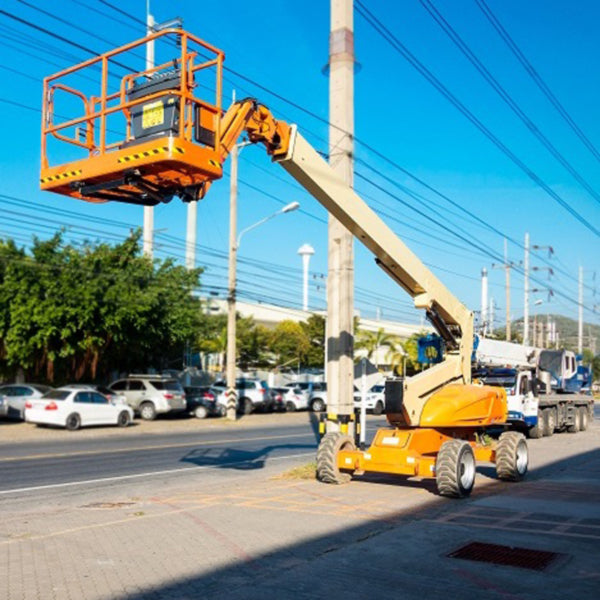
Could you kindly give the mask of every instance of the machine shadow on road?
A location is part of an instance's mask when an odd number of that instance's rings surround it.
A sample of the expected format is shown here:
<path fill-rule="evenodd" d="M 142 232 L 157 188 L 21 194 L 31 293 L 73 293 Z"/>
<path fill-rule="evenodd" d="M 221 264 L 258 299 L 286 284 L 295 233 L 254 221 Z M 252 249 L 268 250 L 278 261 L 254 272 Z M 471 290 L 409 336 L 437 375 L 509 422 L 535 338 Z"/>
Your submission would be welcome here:
<path fill-rule="evenodd" d="M 315 450 L 314 444 L 282 444 L 280 445 L 271 445 L 255 450 L 250 451 L 231 448 L 222 449 L 216 448 L 204 448 L 191 451 L 182 458 L 180 462 L 190 463 L 196 466 L 208 466 L 216 468 L 243 470 L 249 471 L 264 468 L 266 462 L 269 456 L 275 451 Z"/>
<path fill-rule="evenodd" d="M 459 546 L 473 540 L 510 544 L 515 539 L 534 548 L 557 548 L 576 557 L 586 556 L 587 561 L 600 561 L 600 529 L 587 536 L 571 536 L 562 529 L 544 537 L 545 530 L 515 530 L 503 524 L 507 516 L 495 517 L 502 510 L 485 508 L 493 497 L 530 498 L 543 503 L 549 493 L 556 499 L 572 493 L 570 479 L 561 480 L 565 473 L 590 481 L 580 488 L 579 502 L 588 502 L 588 511 L 598 512 L 590 498 L 600 494 L 600 486 L 593 476 L 600 470 L 600 450 L 596 449 L 553 462 L 532 470 L 523 482 L 511 483 L 495 480 L 475 488 L 471 497 L 461 500 L 444 499 L 436 496 L 413 504 L 405 510 L 390 509 L 389 513 L 363 517 L 358 525 L 341 518 L 335 532 L 311 537 L 309 524 L 306 539 L 270 552 L 239 559 L 225 567 L 125 596 L 130 600 L 153 598 L 269 599 L 280 597 L 315 598 L 319 597 L 372 598 L 387 597 L 390 591 L 402 589 L 402 598 L 477 598 L 484 594 L 488 599 L 499 600 L 510 594 L 549 598 L 576 597 L 580 599 L 597 598 L 597 581 L 579 578 L 577 569 L 560 568 L 556 574 L 525 570 L 517 567 L 495 567 L 491 585 L 490 565 L 485 563 L 453 560 L 447 555 Z M 256 468 L 273 449 L 306 447 L 289 445 L 265 448 L 254 453 L 231 450 L 226 456 L 233 462 L 223 467 Z M 200 464 L 211 464 L 211 453 L 192 453 L 188 460 Z M 338 486 L 333 486 L 318 494 L 332 502 L 339 502 Z M 403 488 L 408 484 L 423 487 L 423 483 L 387 478 L 382 483 Z M 376 498 L 380 482 L 376 478 L 362 481 L 371 487 L 370 497 Z M 361 485 L 354 481 L 348 485 L 345 507 L 358 500 L 352 494 L 353 486 Z M 485 515 L 475 528 L 466 524 L 478 510 Z M 181 513 L 186 508 L 173 503 L 172 507 Z M 428 565 L 427 569 L 416 568 L 420 561 Z M 536 596 L 536 590 L 545 589 L 544 596 Z M 311 515 L 308 510 L 304 517 L 309 523 Z M 233 460 L 247 465 L 234 466 Z M 364 487 L 359 496 L 365 498 Z"/>

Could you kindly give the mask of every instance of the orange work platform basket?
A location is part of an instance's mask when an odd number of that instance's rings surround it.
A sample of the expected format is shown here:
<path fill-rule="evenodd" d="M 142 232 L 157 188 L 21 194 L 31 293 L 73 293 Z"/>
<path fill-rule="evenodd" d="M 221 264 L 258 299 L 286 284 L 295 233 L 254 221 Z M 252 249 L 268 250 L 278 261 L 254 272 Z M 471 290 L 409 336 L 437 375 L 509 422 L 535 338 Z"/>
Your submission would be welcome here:
<path fill-rule="evenodd" d="M 222 157 L 219 146 L 222 111 L 221 103 L 223 52 L 182 30 L 168 29 L 101 55 L 46 78 L 44 82 L 40 188 L 92 202 L 118 201 L 144 205 L 155 205 L 177 196 L 188 202 L 202 197 L 210 182 L 222 176 Z M 160 44 L 162 55 L 170 57 L 156 66 L 148 67 L 147 60 L 154 52 L 156 41 Z M 210 91 L 214 98 L 213 104 L 197 96 L 200 92 L 205 98 Z"/>

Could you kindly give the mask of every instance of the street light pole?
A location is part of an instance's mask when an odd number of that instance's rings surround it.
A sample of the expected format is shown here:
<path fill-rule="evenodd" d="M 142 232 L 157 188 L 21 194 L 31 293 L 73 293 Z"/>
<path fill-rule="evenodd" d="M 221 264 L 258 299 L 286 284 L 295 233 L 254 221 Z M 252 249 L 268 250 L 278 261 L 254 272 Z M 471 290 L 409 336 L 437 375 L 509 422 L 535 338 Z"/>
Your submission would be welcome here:
<path fill-rule="evenodd" d="M 143 251 L 144 255 L 152 259 L 153 257 L 153 240 L 154 218 L 154 206 L 143 206 Z M 154 66 L 154 39 L 146 44 L 146 70 L 151 70 Z M 149 0 L 147 3 L 147 29 L 146 34 L 151 35 L 154 31 L 155 20 L 149 11 Z"/>
<path fill-rule="evenodd" d="M 226 403 L 226 414 L 228 420 L 236 420 L 237 394 L 235 382 L 236 378 L 236 284 L 237 250 L 238 246 L 236 238 L 237 224 L 237 195 L 238 173 L 238 148 L 237 144 L 232 147 L 230 155 L 231 160 L 230 189 L 230 221 L 229 244 L 229 266 L 228 299 L 227 342 L 227 361 L 226 376 L 227 382 Z"/>
<path fill-rule="evenodd" d="M 238 170 L 238 157 L 240 148 L 247 144 L 235 144 L 230 153 L 231 164 L 230 183 L 230 213 L 228 287 L 227 352 L 226 379 L 227 386 L 226 397 L 226 419 L 231 420 L 236 420 L 237 402 L 236 377 L 236 358 L 237 354 L 236 339 L 236 302 L 237 254 L 241 241 L 242 235 L 277 216 L 298 209 L 300 205 L 296 202 L 292 202 L 273 214 L 244 229 L 237 236 L 237 212 Z"/>

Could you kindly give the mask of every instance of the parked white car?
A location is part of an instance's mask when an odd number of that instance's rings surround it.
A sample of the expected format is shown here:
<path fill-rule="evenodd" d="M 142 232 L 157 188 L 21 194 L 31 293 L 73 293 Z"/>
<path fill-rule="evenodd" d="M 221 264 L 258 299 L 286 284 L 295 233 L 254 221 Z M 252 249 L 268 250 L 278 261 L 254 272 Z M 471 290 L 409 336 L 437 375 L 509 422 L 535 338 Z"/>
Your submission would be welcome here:
<path fill-rule="evenodd" d="M 379 415 L 383 414 L 385 403 L 384 397 L 385 385 L 375 385 L 367 392 L 365 400 L 366 410 L 373 413 L 375 415 Z M 359 409 L 361 405 L 362 395 L 359 391 L 354 397 L 354 402 L 355 408 Z"/>
<path fill-rule="evenodd" d="M 300 410 L 304 410 L 308 408 L 308 398 L 306 394 L 304 394 L 300 388 L 284 387 L 271 388 L 271 390 L 276 396 L 276 400 L 277 402 L 277 396 L 281 396 L 281 404 L 276 402 L 276 409 L 292 412 Z"/>
<path fill-rule="evenodd" d="M 128 406 L 121 403 L 113 404 L 103 395 L 91 389 L 84 389 L 73 387 L 63 387 L 46 393 L 42 398 L 29 399 L 25 405 L 25 421 L 41 425 L 47 425 L 63 427 L 72 431 L 84 426 L 101 425 L 117 425 L 121 427 L 126 427 L 133 421 L 133 410 Z"/>
<path fill-rule="evenodd" d="M 321 389 L 312 392 L 310 397 L 309 404 L 310 409 L 314 412 L 324 412 L 327 408 L 327 388 L 326 384 L 320 384 Z M 357 388 L 354 385 L 354 403 L 357 407 L 357 402 L 361 399 Z"/>

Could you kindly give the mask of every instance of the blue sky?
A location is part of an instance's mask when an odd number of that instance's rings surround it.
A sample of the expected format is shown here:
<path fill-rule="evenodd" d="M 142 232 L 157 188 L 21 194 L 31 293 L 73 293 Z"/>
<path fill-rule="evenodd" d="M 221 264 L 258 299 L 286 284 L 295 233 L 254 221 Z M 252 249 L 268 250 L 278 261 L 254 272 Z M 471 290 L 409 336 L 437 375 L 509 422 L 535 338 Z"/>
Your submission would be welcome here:
<path fill-rule="evenodd" d="M 528 177 L 399 55 L 361 16 L 355 14 L 355 46 L 360 68 L 355 81 L 356 137 L 522 245 L 527 230 L 533 244 L 554 246 L 554 278 L 539 270 L 532 287 L 552 287 L 556 292 L 550 303 L 545 291 L 534 295 L 545 302 L 538 310 L 577 317 L 577 269 L 581 263 L 585 271 L 585 320 L 598 323 L 600 318 L 589 309 L 600 304 L 600 293 L 594 295 L 594 273 L 600 270 L 600 240 Z M 142 224 L 142 208 L 120 204 L 91 205 L 38 191 L 41 78 L 90 55 L 0 13 L 3 130 L 0 154 L 0 193 L 13 197 L 11 205 L 0 195 L 0 235 L 11 235 L 24 244 L 33 234 L 45 236 L 61 223 L 70 224 L 71 237 L 116 240 L 132 225 Z M 328 120 L 328 78 L 321 73 L 328 54 L 329 4 L 326 0 L 295 2 L 264 0 L 258 6 L 235 0 L 223 0 L 217 4 L 152 0 L 151 9 L 157 21 L 181 15 L 185 28 L 226 51 L 226 66 Z M 481 267 L 490 269 L 490 294 L 496 299 L 498 324 L 504 313 L 504 272 L 490 268 L 496 260 L 472 247 L 484 245 L 502 255 L 503 237 L 466 218 L 453 206 L 356 143 L 356 171 L 395 195 L 396 199 L 357 176 L 356 189 L 375 208 L 461 300 L 474 309 L 479 309 Z M 240 287 L 242 295 L 297 306 L 301 303 L 300 259 L 296 250 L 307 241 L 316 249 L 310 268 L 316 274 L 326 274 L 326 212 L 278 167 L 269 163 L 261 148 L 245 148 L 240 160 L 239 228 L 243 228 L 294 199 L 301 202 L 303 211 L 281 216 L 245 236 L 240 250 Z M 544 182 L 596 228 L 600 228 L 600 203 L 540 144 L 446 36 L 418 0 L 362 0 L 376 17 L 490 130 Z M 595 2 L 488 0 L 487 4 L 586 136 L 600 148 L 599 84 L 596 60 L 600 50 L 596 29 L 600 8 Z M 486 19 L 474 0 L 433 0 L 434 5 L 507 92 L 594 191 L 600 189 L 599 164 L 545 98 Z M 60 3 L 59 22 L 17 0 L 5 1 L 2 10 L 94 50 L 104 51 L 142 36 L 142 25 L 98 0 L 64 0 Z M 225 177 L 199 205 L 198 264 L 208 266 L 202 282 L 215 291 L 226 285 L 229 183 Z M 356 245 L 357 307 L 369 317 L 379 308 L 384 317 L 418 321 L 407 296 L 375 267 L 370 253 Z M 235 87 L 238 97 L 255 95 L 284 120 L 295 122 L 319 151 L 327 148 L 327 125 L 229 73 L 225 82 L 225 104 Z M 183 256 L 186 207 L 176 200 L 155 210 L 155 228 L 165 230 L 157 236 L 157 256 Z M 523 276 L 513 272 L 512 317 L 523 315 Z M 145 0 L 110 3 L 139 20 L 145 19 Z M 324 307 L 324 280 L 312 279 L 311 305 Z M 367 165 L 421 196 L 415 199 L 372 172 Z M 509 258 L 517 263 L 524 258 L 522 247 L 509 243 Z M 398 198 L 445 225 L 445 230 L 398 202 Z M 546 267 L 547 253 L 531 257 L 531 265 Z M 30 4 L 51 13 L 58 4 L 43 1 Z"/>

